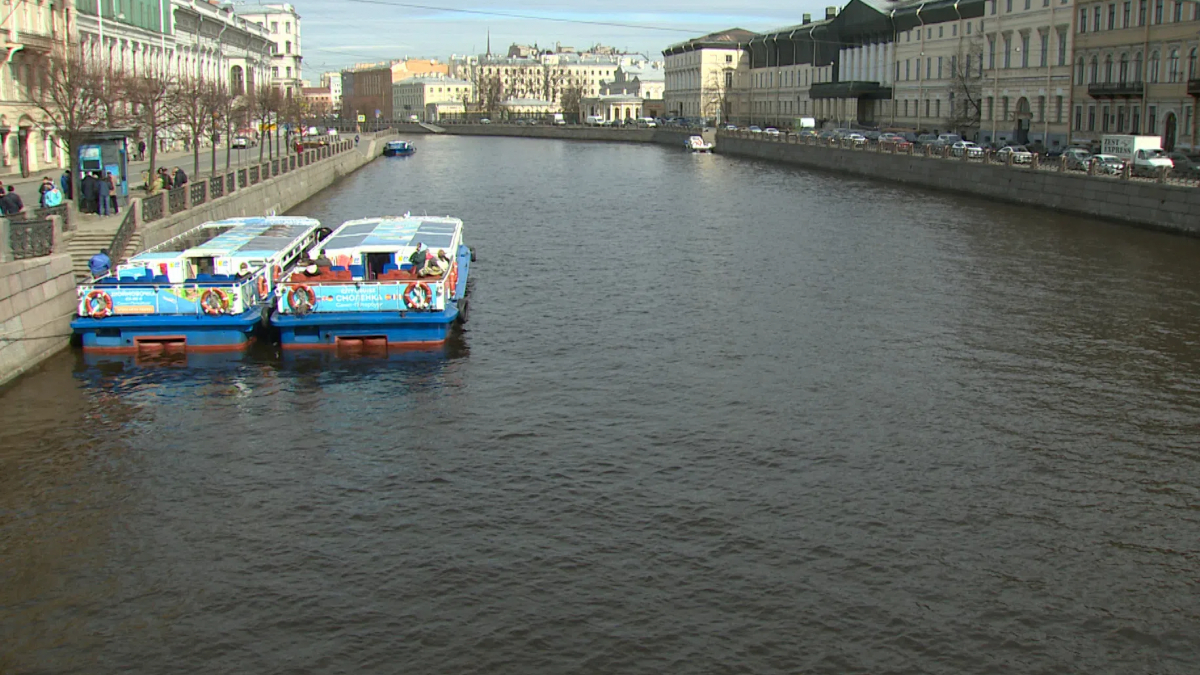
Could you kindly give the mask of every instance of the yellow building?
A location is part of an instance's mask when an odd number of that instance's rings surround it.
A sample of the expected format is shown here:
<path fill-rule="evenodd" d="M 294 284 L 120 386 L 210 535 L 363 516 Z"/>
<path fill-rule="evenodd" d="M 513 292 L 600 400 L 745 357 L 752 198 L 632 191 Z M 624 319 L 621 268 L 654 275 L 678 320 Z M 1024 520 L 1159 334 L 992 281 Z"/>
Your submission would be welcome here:
<path fill-rule="evenodd" d="M 474 100 L 474 87 L 469 81 L 443 77 L 412 77 L 393 84 L 393 112 L 396 119 L 407 120 L 415 115 L 420 121 L 436 121 L 442 113 L 465 111 L 465 104 Z"/>
<path fill-rule="evenodd" d="M 1098 141 L 1105 133 L 1161 135 L 1164 148 L 1200 148 L 1197 138 L 1196 102 L 1200 92 L 1200 73 L 1197 62 L 1197 51 L 1200 46 L 1200 5 L 1194 1 L 1160 0 L 1120 0 L 1113 2 L 1078 2 L 1073 17 L 1074 38 L 1073 105 L 1071 112 L 1071 133 L 1073 143 Z"/>
<path fill-rule="evenodd" d="M 663 51 L 665 80 L 663 97 L 666 114 L 688 118 L 701 118 L 715 122 L 746 117 L 747 113 L 746 81 L 749 69 L 749 56 L 741 44 L 748 42 L 757 35 L 738 27 L 675 44 Z"/>
<path fill-rule="evenodd" d="M 28 94 L 44 62 L 57 47 L 65 48 L 70 28 L 68 15 L 61 3 L 52 3 L 35 0 L 15 0 L 2 8 L 0 25 L 8 58 L 7 67 L 0 69 L 0 142 L 3 146 L 1 173 L 5 175 L 29 175 L 36 172 L 65 167 L 65 157 L 53 130 L 44 124 L 45 116 L 29 99 Z"/>

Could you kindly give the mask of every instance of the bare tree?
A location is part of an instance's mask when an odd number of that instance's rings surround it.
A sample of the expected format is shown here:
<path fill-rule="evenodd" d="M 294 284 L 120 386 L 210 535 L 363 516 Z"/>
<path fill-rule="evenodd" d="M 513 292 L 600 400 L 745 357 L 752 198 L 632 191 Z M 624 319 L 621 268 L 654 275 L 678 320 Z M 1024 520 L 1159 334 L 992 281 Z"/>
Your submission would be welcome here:
<path fill-rule="evenodd" d="M 30 93 L 31 101 L 43 116 L 45 126 L 54 128 L 58 137 L 65 142 L 70 171 L 71 193 L 77 199 L 82 199 L 78 187 L 78 149 L 88 133 L 106 128 L 95 83 L 103 77 L 103 71 L 92 62 L 82 57 L 79 51 L 63 46 L 55 50 L 45 62 Z"/>
<path fill-rule="evenodd" d="M 277 127 L 279 113 L 283 104 L 283 98 L 278 88 L 267 84 L 260 84 L 249 100 L 251 116 L 257 123 L 260 131 L 260 155 L 259 162 L 263 161 L 266 150 L 271 141 L 271 130 Z M 275 152 L 273 148 L 270 156 L 274 158 Z"/>
<path fill-rule="evenodd" d="M 171 111 L 171 97 L 174 86 L 174 78 L 168 74 L 146 75 L 129 78 L 126 93 L 134 122 L 147 132 L 149 151 L 148 175 L 150 179 L 151 192 L 154 191 L 159 132 L 172 124 Z"/>
<path fill-rule="evenodd" d="M 214 99 L 212 94 L 213 84 L 198 77 L 186 76 L 178 80 L 169 91 L 169 107 L 172 121 L 189 135 L 193 152 L 193 176 L 199 176 L 200 140 L 209 132 L 213 125 Z"/>
<path fill-rule="evenodd" d="M 968 40 L 961 45 L 958 53 L 951 61 L 951 79 L 948 86 L 951 106 L 948 122 L 951 129 L 965 137 L 970 132 L 979 129 L 982 110 L 982 72 L 983 56 L 981 43 L 977 40 Z"/>
<path fill-rule="evenodd" d="M 485 76 L 481 78 L 478 91 L 481 105 L 484 111 L 489 112 L 493 112 L 498 111 L 504 95 L 504 87 L 499 75 L 495 75 Z"/>
<path fill-rule="evenodd" d="M 733 70 L 728 68 L 723 71 L 715 71 L 710 73 L 702 91 L 702 116 L 706 118 L 718 118 L 718 122 L 728 120 L 730 116 L 730 110 L 729 91 L 732 87 Z"/>
<path fill-rule="evenodd" d="M 581 106 L 583 95 L 583 91 L 581 87 L 575 85 L 571 85 L 562 89 L 560 100 L 560 107 L 565 114 L 573 114 L 577 116 L 581 114 Z"/>

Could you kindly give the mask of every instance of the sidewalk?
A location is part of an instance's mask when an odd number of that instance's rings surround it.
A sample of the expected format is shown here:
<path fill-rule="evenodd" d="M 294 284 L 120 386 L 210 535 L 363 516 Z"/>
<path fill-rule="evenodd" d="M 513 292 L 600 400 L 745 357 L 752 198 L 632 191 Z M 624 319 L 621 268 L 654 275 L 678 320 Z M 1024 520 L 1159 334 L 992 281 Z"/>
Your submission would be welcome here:
<path fill-rule="evenodd" d="M 0 176 L 6 192 L 9 185 L 14 185 L 25 206 L 26 214 L 39 207 L 39 190 L 43 177 L 49 176 L 54 182 L 56 187 L 61 187 L 59 181 L 64 169 L 48 168 L 24 178 L 19 176 L 6 177 Z M 191 152 L 176 151 L 158 154 L 156 158 L 156 167 L 165 167 L 169 169 L 179 166 L 187 174 L 190 182 L 198 177 L 193 175 L 193 156 Z M 149 161 L 127 163 L 129 196 L 142 196 L 142 172 L 149 169 Z M 233 150 L 230 159 L 230 169 L 238 167 L 244 164 L 256 164 L 259 158 L 259 146 L 244 150 Z M 200 155 L 200 177 L 206 177 L 212 175 L 210 170 L 211 148 L 204 148 Z M 219 146 L 216 159 L 219 172 L 225 172 L 225 148 Z M 94 222 L 106 219 L 93 214 L 79 214 L 81 222 Z M 119 198 L 120 207 L 123 211 L 128 201 L 128 196 Z M 268 157 L 267 153 L 263 153 L 264 161 Z"/>

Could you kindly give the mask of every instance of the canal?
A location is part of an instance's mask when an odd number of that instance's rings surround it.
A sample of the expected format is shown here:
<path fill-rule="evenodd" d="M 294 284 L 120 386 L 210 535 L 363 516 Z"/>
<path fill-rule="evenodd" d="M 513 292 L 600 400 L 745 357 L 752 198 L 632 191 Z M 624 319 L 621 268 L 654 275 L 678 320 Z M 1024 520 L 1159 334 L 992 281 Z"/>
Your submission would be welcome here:
<path fill-rule="evenodd" d="M 441 352 L 357 356 L 282 356 L 268 344 L 241 358 L 92 362 L 67 351 L 0 394 L 0 673 L 204 672 L 621 673 L 1194 673 L 1200 654 L 1200 241 L 775 165 L 651 146 L 489 138 L 420 138 L 417 156 L 376 161 L 293 211 L 328 221 L 405 212 L 460 215 L 478 255 L 468 328 Z"/>

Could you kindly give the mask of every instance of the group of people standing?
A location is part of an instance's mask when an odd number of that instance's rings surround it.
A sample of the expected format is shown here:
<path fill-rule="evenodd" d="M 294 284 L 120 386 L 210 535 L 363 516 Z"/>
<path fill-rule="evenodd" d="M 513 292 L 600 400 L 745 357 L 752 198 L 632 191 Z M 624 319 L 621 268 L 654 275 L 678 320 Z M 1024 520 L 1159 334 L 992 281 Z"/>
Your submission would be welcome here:
<path fill-rule="evenodd" d="M 165 190 L 181 187 L 188 183 L 188 177 L 182 169 L 178 167 L 174 167 L 170 172 L 164 167 L 159 167 L 155 179 L 154 187 Z"/>
<path fill-rule="evenodd" d="M 82 199 L 80 207 L 82 213 L 93 213 L 103 216 L 119 214 L 116 179 L 111 172 L 92 171 L 86 174 L 80 183 L 80 192 Z M 64 174 L 64 176 L 69 186 L 69 175 Z"/>

